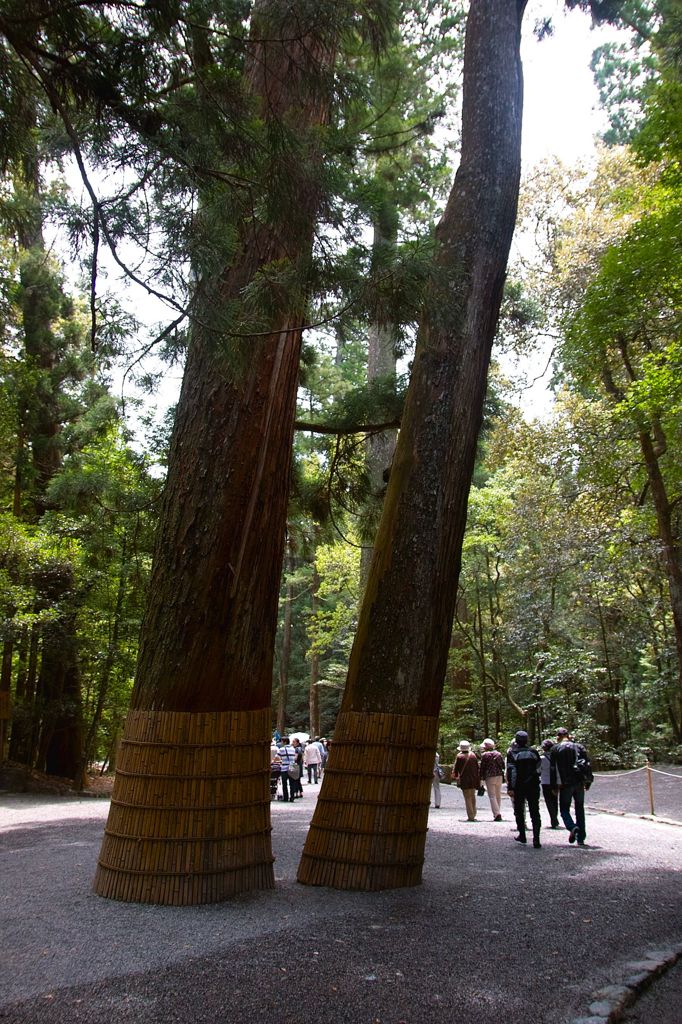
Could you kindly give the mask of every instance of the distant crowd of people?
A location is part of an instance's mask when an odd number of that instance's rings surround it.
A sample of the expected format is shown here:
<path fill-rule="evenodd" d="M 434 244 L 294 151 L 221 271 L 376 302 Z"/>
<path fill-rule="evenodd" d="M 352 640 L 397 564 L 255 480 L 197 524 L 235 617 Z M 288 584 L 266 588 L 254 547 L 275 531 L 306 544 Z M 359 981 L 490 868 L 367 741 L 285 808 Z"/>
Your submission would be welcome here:
<path fill-rule="evenodd" d="M 560 818 L 569 833 L 568 843 L 584 846 L 586 839 L 584 797 L 593 781 L 590 759 L 586 748 L 572 738 L 567 727 L 557 729 L 556 742 L 548 738 L 542 741 L 539 751 L 530 745 L 527 731 L 519 730 L 504 757 L 497 749 L 493 738 L 484 739 L 477 754 L 468 740 L 460 741 L 456 757 L 451 769 L 451 779 L 462 791 L 468 821 L 477 821 L 477 799 L 487 794 L 494 821 L 502 821 L 502 793 L 504 783 L 513 806 L 517 830 L 516 841 L 527 844 L 526 809 L 530 818 L 533 848 L 541 848 L 540 796 L 541 792 L 550 818 L 549 829 L 560 829 Z M 329 743 L 323 736 L 301 741 L 300 737 L 275 736 L 271 746 L 270 779 L 270 798 L 290 802 L 303 797 L 303 782 L 306 772 L 308 785 L 318 785 L 322 778 L 329 753 Z M 436 752 L 432 788 L 435 808 L 441 807 L 441 783 L 445 774 Z"/>
<path fill-rule="evenodd" d="M 533 848 L 541 848 L 540 794 L 541 790 L 550 819 L 549 829 L 560 829 L 560 819 L 569 833 L 568 843 L 584 846 L 586 838 L 584 796 L 593 781 L 590 759 L 586 748 L 573 740 L 568 729 L 562 727 L 557 730 L 556 741 L 545 738 L 539 751 L 530 745 L 527 732 L 519 730 L 505 757 L 497 750 L 494 740 L 487 738 L 481 743 L 479 755 L 473 750 L 469 741 L 463 740 L 459 743 L 457 756 L 451 770 L 452 781 L 462 790 L 468 821 L 476 821 L 477 799 L 487 793 L 494 821 L 502 821 L 501 804 L 504 782 L 513 805 L 517 830 L 516 841 L 527 844 L 526 807 L 531 821 Z M 436 753 L 433 775 L 433 794 L 435 808 L 441 807 L 441 782 L 445 774 Z"/>
<path fill-rule="evenodd" d="M 270 778 L 270 798 L 290 802 L 303 797 L 303 779 L 306 772 L 309 785 L 318 785 L 322 777 L 328 756 L 328 741 L 323 737 L 311 738 L 303 742 L 297 737 L 282 736 L 273 740 L 271 747 Z"/>

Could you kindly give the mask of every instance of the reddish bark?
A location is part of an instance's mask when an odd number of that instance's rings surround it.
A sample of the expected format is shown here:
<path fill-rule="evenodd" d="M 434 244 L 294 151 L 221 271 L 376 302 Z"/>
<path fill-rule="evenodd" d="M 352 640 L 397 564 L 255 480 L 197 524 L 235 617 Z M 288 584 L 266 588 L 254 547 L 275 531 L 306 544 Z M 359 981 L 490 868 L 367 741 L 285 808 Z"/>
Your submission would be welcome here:
<path fill-rule="evenodd" d="M 173 438 L 132 706 L 165 711 L 258 710 L 270 705 L 277 606 L 284 540 L 303 311 L 300 300 L 274 319 L 270 334 L 241 341 L 238 352 L 233 338 L 230 352 L 203 327 L 196 327 L 188 355 Z M 254 28 L 254 37 L 262 39 L 253 53 L 248 76 L 265 118 L 296 125 L 301 136 L 326 120 L 330 103 L 326 88 L 310 89 L 310 69 L 333 63 L 333 42 L 319 25 L 307 36 L 298 23 L 278 41 L 262 24 Z M 314 152 L 288 169 L 293 178 L 289 185 L 297 195 L 297 220 L 272 226 L 243 225 L 241 250 L 219 284 L 224 304 L 238 302 L 244 288 L 268 264 L 284 261 L 303 271 L 310 254 L 320 195 L 314 180 L 316 160 Z"/>
<path fill-rule="evenodd" d="M 519 51 L 520 27 L 525 4 L 483 0 L 470 8 L 466 39 L 461 163 L 437 234 L 439 245 L 432 287 L 423 311 L 408 396 L 350 666 L 343 708 L 427 715 L 438 714 L 455 605 L 468 496 L 481 421 L 489 361 L 503 289 L 508 253 L 515 221 L 519 182 L 522 85 Z"/>
<path fill-rule="evenodd" d="M 455 605 L 468 498 L 485 395 L 487 373 L 515 219 L 519 184 L 522 89 L 519 43 L 525 0 L 479 0 L 470 7 L 466 34 L 461 162 L 437 236 L 439 242 L 432 285 L 423 311 L 407 401 L 349 667 L 347 686 L 335 735 L 350 736 L 337 751 L 332 743 L 328 766 L 299 869 L 298 880 L 310 884 L 369 889 L 416 884 L 421 876 L 437 725 Z M 368 749 L 380 748 L 387 770 L 358 771 L 344 759 L 347 745 L 361 742 Z M 401 786 L 390 776 L 394 757 Z M 345 829 L 336 834 L 334 825 L 341 820 Z M 386 721 L 393 723 L 387 738 Z"/>

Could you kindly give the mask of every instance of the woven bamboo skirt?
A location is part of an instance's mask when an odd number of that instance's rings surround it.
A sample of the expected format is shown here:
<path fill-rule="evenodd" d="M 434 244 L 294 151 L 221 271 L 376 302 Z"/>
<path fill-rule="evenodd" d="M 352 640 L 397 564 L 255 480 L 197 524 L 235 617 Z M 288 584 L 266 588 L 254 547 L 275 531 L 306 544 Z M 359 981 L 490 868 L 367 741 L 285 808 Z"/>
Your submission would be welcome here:
<path fill-rule="evenodd" d="M 101 896 L 124 901 L 184 905 L 223 901 L 240 892 L 274 887 L 269 784 L 270 709 L 248 712 L 187 713 L 133 710 L 129 713 L 118 759 L 112 800 L 93 888 Z"/>
<path fill-rule="evenodd" d="M 306 884 L 329 886 L 342 889 L 376 890 L 416 885 L 421 881 L 438 726 L 437 717 L 414 717 L 391 714 L 344 712 L 338 718 L 320 793 L 298 871 L 298 880 Z"/>

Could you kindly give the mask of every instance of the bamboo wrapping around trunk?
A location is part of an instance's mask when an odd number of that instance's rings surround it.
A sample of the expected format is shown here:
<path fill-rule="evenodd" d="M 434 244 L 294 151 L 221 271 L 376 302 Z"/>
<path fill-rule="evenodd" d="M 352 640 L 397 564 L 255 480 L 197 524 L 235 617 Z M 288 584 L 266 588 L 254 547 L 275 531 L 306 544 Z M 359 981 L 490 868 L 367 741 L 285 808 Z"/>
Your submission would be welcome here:
<path fill-rule="evenodd" d="M 298 880 L 304 884 L 329 886 L 342 889 L 378 890 L 416 885 L 421 881 L 439 718 L 428 716 L 413 717 L 394 714 L 342 712 L 338 719 L 319 797 L 299 866 Z"/>
<path fill-rule="evenodd" d="M 269 785 L 270 709 L 248 712 L 185 713 L 134 710 L 129 713 L 120 750 L 112 800 L 94 884 L 96 894 L 121 901 L 179 905 L 219 902 L 244 891 L 274 888 Z"/>

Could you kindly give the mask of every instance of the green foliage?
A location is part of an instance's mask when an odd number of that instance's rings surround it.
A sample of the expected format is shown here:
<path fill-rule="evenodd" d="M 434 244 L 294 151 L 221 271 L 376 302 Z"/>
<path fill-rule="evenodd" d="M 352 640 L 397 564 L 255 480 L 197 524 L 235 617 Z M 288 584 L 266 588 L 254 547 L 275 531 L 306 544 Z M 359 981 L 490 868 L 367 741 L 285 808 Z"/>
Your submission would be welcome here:
<path fill-rule="evenodd" d="M 349 655 L 355 629 L 360 591 L 359 571 L 360 567 L 359 548 L 338 541 L 330 545 L 319 545 L 315 552 L 315 567 L 320 579 L 317 595 L 319 607 L 309 620 L 308 631 L 312 650 L 332 660 L 332 664 L 340 659 L 346 664 Z"/>

